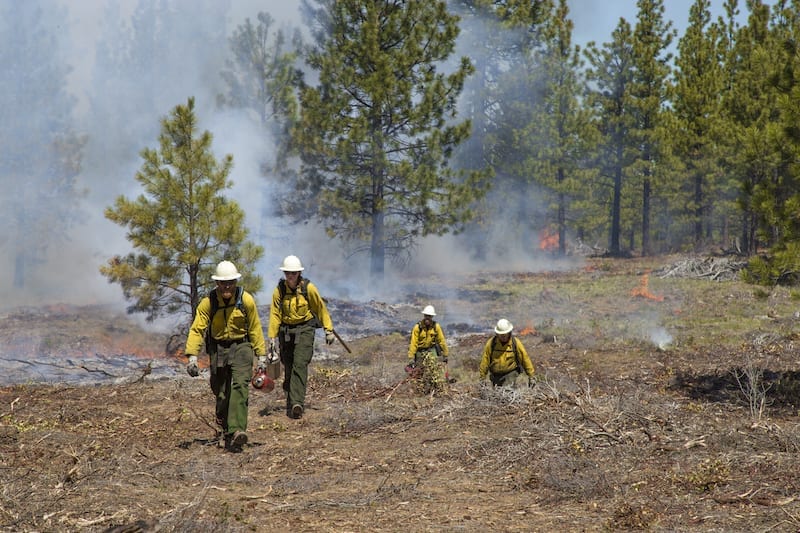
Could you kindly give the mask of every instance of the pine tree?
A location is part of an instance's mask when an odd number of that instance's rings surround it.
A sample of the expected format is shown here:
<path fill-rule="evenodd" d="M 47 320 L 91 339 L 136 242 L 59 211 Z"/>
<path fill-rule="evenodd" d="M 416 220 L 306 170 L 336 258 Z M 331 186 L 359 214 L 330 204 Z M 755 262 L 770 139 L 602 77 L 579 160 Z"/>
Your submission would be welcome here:
<path fill-rule="evenodd" d="M 59 26 L 66 17 L 64 10 L 51 1 L 34 0 L 21 3 L 4 2 L 0 8 L 0 98 L 0 145 L 4 154 L 0 159 L 0 179 L 4 192 L 1 198 L 0 220 L 5 238 L 0 240 L 0 247 L 14 264 L 6 268 L 14 287 L 25 287 L 31 270 L 41 264 L 49 247 L 66 239 L 66 230 L 79 220 L 80 200 L 84 195 L 76 183 L 82 164 L 85 137 L 75 131 L 73 112 L 77 100 L 67 92 L 69 68 L 62 53 L 66 47 Z"/>
<path fill-rule="evenodd" d="M 782 2 L 774 6 L 768 36 L 762 41 L 760 49 L 765 56 L 771 58 L 769 65 L 773 70 L 768 80 L 770 86 L 775 89 L 775 108 L 765 129 L 771 142 L 767 169 L 770 173 L 759 181 L 752 190 L 753 210 L 760 220 L 760 236 L 769 246 L 769 253 L 760 255 L 749 262 L 748 273 L 750 280 L 765 284 L 796 284 L 800 282 L 800 160 L 800 129 L 798 125 L 800 102 L 800 8 L 800 2 L 796 1 Z M 755 161 L 765 161 L 761 157 Z"/>
<path fill-rule="evenodd" d="M 573 23 L 568 17 L 569 11 L 566 0 L 559 0 L 552 14 L 541 27 L 541 44 L 534 55 L 535 66 L 534 75 L 542 80 L 541 99 L 535 102 L 533 119 L 518 138 L 525 139 L 527 146 L 520 146 L 526 154 L 523 173 L 532 177 L 552 194 L 560 255 L 566 255 L 567 212 L 573 201 L 581 197 L 585 190 L 582 184 L 591 180 L 593 172 L 586 168 L 587 154 L 593 141 L 595 130 L 591 127 L 589 110 L 581 104 L 585 83 L 582 77 L 583 66 L 580 48 L 571 44 Z"/>
<path fill-rule="evenodd" d="M 251 116 L 263 135 L 263 143 L 275 149 L 264 149 L 259 163 L 263 178 L 260 191 L 262 198 L 257 236 L 260 243 L 265 243 L 272 238 L 270 229 L 280 212 L 274 199 L 285 191 L 286 183 L 293 176 L 294 169 L 289 165 L 291 125 L 297 117 L 297 104 L 296 91 L 302 82 L 302 74 L 297 65 L 301 55 L 302 41 L 299 32 L 295 32 L 289 43 L 283 29 L 275 29 L 275 20 L 267 13 L 260 12 L 257 16 L 257 24 L 248 19 L 235 29 L 229 40 L 231 54 L 222 73 L 226 86 L 226 93 L 218 95 L 217 102 L 220 107 L 241 110 Z"/>
<path fill-rule="evenodd" d="M 631 131 L 634 124 L 630 106 L 633 64 L 633 35 L 630 23 L 621 18 L 612 35 L 612 40 L 599 49 L 594 46 L 589 46 L 586 53 L 591 66 L 587 73 L 587 77 L 593 88 L 588 95 L 589 102 L 593 109 L 597 128 L 600 134 L 598 147 L 597 164 L 599 170 L 598 183 L 592 190 L 599 191 L 607 189 L 610 193 L 597 199 L 609 208 L 609 254 L 616 256 L 621 255 L 622 213 L 623 192 L 634 156 L 631 146 Z"/>
<path fill-rule="evenodd" d="M 301 93 L 301 116 L 293 137 L 302 160 L 301 179 L 291 200 L 300 209 L 313 204 L 318 219 L 324 222 L 328 234 L 354 246 L 353 252 L 368 251 L 370 259 L 370 275 L 373 281 L 382 282 L 386 257 L 403 261 L 421 236 L 459 231 L 472 215 L 469 205 L 483 193 L 481 171 L 457 172 L 447 164 L 455 148 L 469 136 L 470 122 L 458 122 L 456 104 L 466 77 L 474 71 L 468 59 L 462 57 L 451 74 L 439 72 L 452 53 L 458 32 L 457 18 L 449 14 L 444 0 L 356 0 L 345 2 L 322 0 L 316 2 L 317 46 L 308 56 L 309 65 L 318 73 L 319 85 L 306 87 Z"/>
<path fill-rule="evenodd" d="M 248 232 L 244 224 L 244 213 L 237 204 L 223 196 L 222 192 L 233 185 L 228 179 L 233 162 L 232 156 L 227 154 L 219 163 L 211 152 L 212 136 L 208 130 L 199 135 L 193 97 L 189 99 L 186 106 L 175 106 L 169 117 L 162 119 L 158 150 L 146 148 L 140 153 L 144 163 L 135 176 L 145 191 L 133 201 L 120 195 L 113 206 L 105 210 L 106 218 L 128 229 L 128 239 L 137 251 L 124 256 L 114 256 L 99 271 L 113 283 L 119 283 L 126 299 L 133 302 L 128 309 L 129 313 L 144 312 L 150 321 L 163 314 L 181 311 L 194 312 L 216 264 L 223 259 L 233 261 L 243 274 L 243 284 L 251 293 L 260 290 L 261 278 L 250 271 L 255 263 L 263 254 L 263 249 L 246 240 Z"/>
<path fill-rule="evenodd" d="M 285 155 L 290 124 L 296 113 L 296 100 L 294 93 L 302 79 L 302 73 L 296 65 L 302 45 L 300 33 L 296 32 L 289 44 L 284 30 L 274 30 L 275 21 L 268 13 L 260 12 L 257 16 L 257 25 L 248 19 L 236 28 L 229 40 L 232 58 L 227 60 L 222 75 L 227 87 L 226 93 L 218 96 L 218 105 L 248 111 L 257 116 L 257 121 L 270 135 L 273 141 L 280 147 L 279 154 Z"/>
<path fill-rule="evenodd" d="M 728 207 L 722 202 L 726 197 L 730 198 L 730 191 L 725 191 L 718 159 L 720 155 L 716 149 L 718 137 L 722 129 L 719 121 L 721 101 L 720 96 L 724 85 L 720 48 L 721 36 L 719 26 L 711 23 L 710 0 L 696 0 L 690 9 L 689 24 L 685 34 L 679 41 L 674 88 L 672 92 L 672 105 L 678 124 L 678 129 L 671 137 L 675 146 L 686 166 L 685 175 L 689 179 L 677 186 L 680 195 L 676 200 L 677 205 L 687 208 L 683 215 L 688 217 L 692 227 L 692 239 L 695 246 L 702 244 L 711 233 L 712 217 L 716 203 L 724 212 Z"/>
<path fill-rule="evenodd" d="M 469 79 L 466 96 L 473 111 L 470 116 L 475 127 L 470 137 L 462 146 L 459 159 L 476 168 L 477 158 L 496 172 L 491 182 L 491 191 L 474 207 L 478 214 L 467 233 L 470 245 L 481 258 L 489 254 L 502 254 L 512 247 L 527 250 L 537 243 L 530 236 L 545 225 L 546 216 L 537 208 L 531 185 L 533 181 L 521 168 L 529 154 L 517 145 L 514 135 L 527 127 L 532 119 L 534 103 L 539 94 L 532 50 L 539 45 L 539 27 L 543 19 L 551 15 L 552 3 L 548 1 L 537 3 L 540 9 L 530 10 L 529 6 L 513 2 L 460 2 L 461 10 L 469 12 L 464 33 L 468 50 L 479 50 L 470 54 L 479 72 Z M 486 230 L 502 226 L 502 238 Z"/>
<path fill-rule="evenodd" d="M 471 135 L 454 151 L 453 164 L 458 168 L 478 169 L 492 167 L 505 158 L 498 156 L 497 130 L 502 128 L 503 111 L 498 104 L 498 97 L 503 91 L 499 86 L 502 82 L 507 65 L 517 61 L 524 43 L 541 20 L 543 9 L 529 14 L 534 18 L 524 21 L 520 15 L 509 14 L 507 5 L 490 0 L 461 0 L 450 3 L 452 9 L 460 18 L 459 44 L 468 51 L 476 72 L 465 81 L 461 107 L 472 121 Z M 478 259 L 486 259 L 497 240 L 489 229 L 497 223 L 496 204 L 511 201 L 518 201 L 518 187 L 512 180 L 501 175 L 492 180 L 491 192 L 477 202 L 474 207 L 476 215 L 468 225 L 460 238 L 462 246 L 467 249 Z"/>
<path fill-rule="evenodd" d="M 642 256 L 652 254 L 651 237 L 652 202 L 655 191 L 665 180 L 668 165 L 663 164 L 669 156 L 665 140 L 666 108 L 672 56 L 667 51 L 675 34 L 671 27 L 671 22 L 665 22 L 663 0 L 638 0 L 637 22 L 633 33 L 633 77 L 630 93 L 630 101 L 634 122 L 631 134 L 636 157 L 632 170 L 641 189 L 641 240 Z"/>

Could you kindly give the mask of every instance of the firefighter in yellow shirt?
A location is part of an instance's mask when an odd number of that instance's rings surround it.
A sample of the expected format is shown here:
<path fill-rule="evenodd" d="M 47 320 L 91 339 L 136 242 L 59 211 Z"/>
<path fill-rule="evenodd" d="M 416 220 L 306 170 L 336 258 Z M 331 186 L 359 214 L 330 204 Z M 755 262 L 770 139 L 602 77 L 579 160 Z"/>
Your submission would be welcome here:
<path fill-rule="evenodd" d="M 494 386 L 518 386 L 516 382 L 523 372 L 528 376 L 528 386 L 533 386 L 534 367 L 521 341 L 512 335 L 513 325 L 506 319 L 500 319 L 494 329 L 495 335 L 486 343 L 479 366 L 480 378 L 482 382 L 488 376 Z"/>
<path fill-rule="evenodd" d="M 250 293 L 237 286 L 237 280 L 242 276 L 231 261 L 222 261 L 217 266 L 213 278 L 217 287 L 199 301 L 187 338 L 184 352 L 188 358 L 187 372 L 193 377 L 199 376 L 197 356 L 205 343 L 210 365 L 210 385 L 216 397 L 216 421 L 222 428 L 226 450 L 237 452 L 247 443 L 248 401 L 250 379 L 253 374 L 254 356 L 258 358 L 259 367 L 266 366 L 266 345 L 258 312 L 254 298 Z"/>
<path fill-rule="evenodd" d="M 442 328 L 433 318 L 436 314 L 433 305 L 427 305 L 422 311 L 423 317 L 421 321 L 413 326 L 411 332 L 411 337 L 408 352 L 408 366 L 414 368 L 420 363 L 425 355 L 429 352 L 433 352 L 436 357 L 441 357 L 446 364 L 449 353 Z"/>
<path fill-rule="evenodd" d="M 273 291 L 268 330 L 270 353 L 278 353 L 284 366 L 284 375 L 283 388 L 286 393 L 287 417 L 298 419 L 304 415 L 308 370 L 313 354 L 315 331 L 318 327 L 324 328 L 326 343 L 330 345 L 335 341 L 334 327 L 324 301 L 314 284 L 302 276 L 303 267 L 299 257 L 290 254 L 284 259 L 280 269 L 285 274 Z"/>

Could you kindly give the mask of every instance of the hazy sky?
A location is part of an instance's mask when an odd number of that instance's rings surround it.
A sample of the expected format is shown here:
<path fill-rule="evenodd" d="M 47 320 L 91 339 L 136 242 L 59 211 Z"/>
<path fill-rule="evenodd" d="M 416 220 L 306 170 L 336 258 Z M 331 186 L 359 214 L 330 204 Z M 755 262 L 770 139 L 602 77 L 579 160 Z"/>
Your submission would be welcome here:
<path fill-rule="evenodd" d="M 119 286 L 109 286 L 97 271 L 98 266 L 115 254 L 127 254 L 131 249 L 124 237 L 124 229 L 104 219 L 103 211 L 120 193 L 132 198 L 139 193 L 133 176 L 142 164 L 138 154 L 143 147 L 155 147 L 159 122 L 175 105 L 184 104 L 189 96 L 197 97 L 196 106 L 202 129 L 208 129 L 214 136 L 214 151 L 221 156 L 228 153 L 234 154 L 234 167 L 231 178 L 236 184 L 231 195 L 245 210 L 249 225 L 256 225 L 262 198 L 252 192 L 259 187 L 259 158 L 263 158 L 265 144 L 252 124 L 234 113 L 222 113 L 214 107 L 214 95 L 219 89 L 219 78 L 215 75 L 203 78 L 198 73 L 206 71 L 216 72 L 223 50 L 207 50 L 207 43 L 200 41 L 188 45 L 190 51 L 182 60 L 189 63 L 181 75 L 174 69 L 161 73 L 151 82 L 133 79 L 129 95 L 133 96 L 143 82 L 164 100 L 157 103 L 157 109 L 137 109 L 136 119 L 152 125 L 153 134 L 144 145 L 126 146 L 128 157 L 113 160 L 112 175 L 99 175 L 98 166 L 89 159 L 85 160 L 84 181 L 91 185 L 87 208 L 88 221 L 63 248 L 51 251 L 58 260 L 58 267 L 45 270 L 35 281 L 36 297 L 75 300 L 79 295 L 89 301 L 121 300 Z M 118 21 L 104 20 L 108 5 L 119 6 L 120 17 L 130 17 L 139 0 L 56 0 L 68 9 L 68 18 L 56 31 L 68 31 L 71 39 L 68 61 L 73 70 L 70 76 L 70 90 L 79 100 L 78 118 L 91 139 L 107 139 L 118 132 L 96 130 L 87 112 L 89 99 L 98 92 L 92 80 L 102 79 L 103 73 L 97 71 L 94 49 L 104 29 L 116 27 Z M 326 275 L 332 279 L 361 278 L 353 269 L 359 267 L 350 260 L 342 260 L 340 249 L 313 226 L 290 228 L 281 246 L 269 246 L 264 261 L 266 287 L 272 286 L 281 256 L 296 252 L 306 263 L 326 266 Z M 621 16 L 635 24 L 636 0 L 573 0 L 570 4 L 572 17 L 575 23 L 575 43 L 595 40 L 600 44 L 608 40 Z M 228 33 L 248 17 L 253 21 L 259 11 L 267 11 L 281 24 L 299 25 L 298 0 L 218 0 L 231 6 L 229 19 L 225 21 Z M 458 250 L 449 250 L 449 243 L 433 239 L 421 245 L 422 271 L 430 261 L 430 250 L 445 251 L 451 264 L 469 265 L 467 258 L 458 258 Z M 685 27 L 692 0 L 666 0 L 666 16 L 680 33 Z M 175 28 L 176 35 L 195 36 L 199 21 L 210 22 L 187 12 L 185 28 Z M 722 0 L 716 0 L 711 3 L 715 14 L 721 14 Z M 203 87 L 213 77 L 215 87 Z M 183 0 L 178 5 L 191 6 L 191 1 Z M 79 259 L 67 258 L 74 253 Z M 287 228 L 277 228 L 278 234 Z M 125 93 L 114 97 L 125 98 Z"/>

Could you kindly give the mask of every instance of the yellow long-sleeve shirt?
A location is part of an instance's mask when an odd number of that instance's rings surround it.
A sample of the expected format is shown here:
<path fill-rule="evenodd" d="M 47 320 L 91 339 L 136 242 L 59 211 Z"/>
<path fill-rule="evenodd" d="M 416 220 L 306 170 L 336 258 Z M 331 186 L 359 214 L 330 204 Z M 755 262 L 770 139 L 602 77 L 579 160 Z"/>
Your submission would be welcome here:
<path fill-rule="evenodd" d="M 413 360 L 417 351 L 430 349 L 435 343 L 439 345 L 441 349 L 441 353 L 442 357 L 448 357 L 448 349 L 442 329 L 438 322 L 433 322 L 431 327 L 425 327 L 420 323 L 415 324 L 411 332 L 411 338 L 408 351 L 408 359 Z"/>
<path fill-rule="evenodd" d="M 277 286 L 273 291 L 267 337 L 272 338 L 278 337 L 280 325 L 295 325 L 307 322 L 315 316 L 320 322 L 325 331 L 332 331 L 334 327 L 324 301 L 316 287 L 313 283 L 301 277 L 300 282 L 306 284 L 307 299 L 300 290 L 300 284 L 294 291 L 285 283 L 285 294 L 281 295 L 281 290 Z"/>
<path fill-rule="evenodd" d="M 202 298 L 197 307 L 194 319 L 189 331 L 185 347 L 185 355 L 198 355 L 205 342 L 205 334 L 210 321 L 211 325 L 211 336 L 217 341 L 229 341 L 240 340 L 248 336 L 256 356 L 266 355 L 266 345 L 260 319 L 255 300 L 249 292 L 243 290 L 242 297 L 242 303 L 244 314 L 236 305 L 236 299 L 235 295 L 226 303 L 221 296 L 217 295 L 218 306 L 214 316 L 210 317 L 211 309 L 210 295 Z"/>
<path fill-rule="evenodd" d="M 498 337 L 496 341 L 494 336 L 488 340 L 485 346 L 479 367 L 480 378 L 485 379 L 489 373 L 501 375 L 505 374 L 519 368 L 523 371 L 531 378 L 534 374 L 534 367 L 530 359 L 522 342 L 514 336 L 510 336 L 506 343 L 501 343 Z M 515 342 L 517 347 L 517 356 L 514 355 L 514 348 L 511 342 Z"/>

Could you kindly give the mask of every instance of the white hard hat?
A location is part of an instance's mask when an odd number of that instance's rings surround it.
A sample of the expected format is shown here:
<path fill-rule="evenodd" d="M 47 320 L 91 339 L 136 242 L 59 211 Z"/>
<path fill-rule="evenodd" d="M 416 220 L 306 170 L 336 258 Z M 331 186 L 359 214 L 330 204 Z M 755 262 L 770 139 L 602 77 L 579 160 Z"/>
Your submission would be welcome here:
<path fill-rule="evenodd" d="M 434 316 L 436 315 L 434 307 L 431 305 L 427 305 L 422 311 L 422 315 Z"/>
<path fill-rule="evenodd" d="M 296 272 L 303 271 L 304 269 L 299 258 L 294 255 L 290 255 L 285 257 L 281 266 L 280 265 L 280 270 L 286 272 Z"/>
<path fill-rule="evenodd" d="M 220 281 L 238 280 L 241 276 L 236 267 L 232 262 L 226 260 L 220 262 L 217 266 L 214 274 L 211 276 L 213 280 Z"/>
<path fill-rule="evenodd" d="M 494 329 L 495 333 L 502 335 L 503 334 L 509 333 L 513 330 L 513 326 L 511 322 L 506 319 L 500 319 L 497 323 Z"/>

